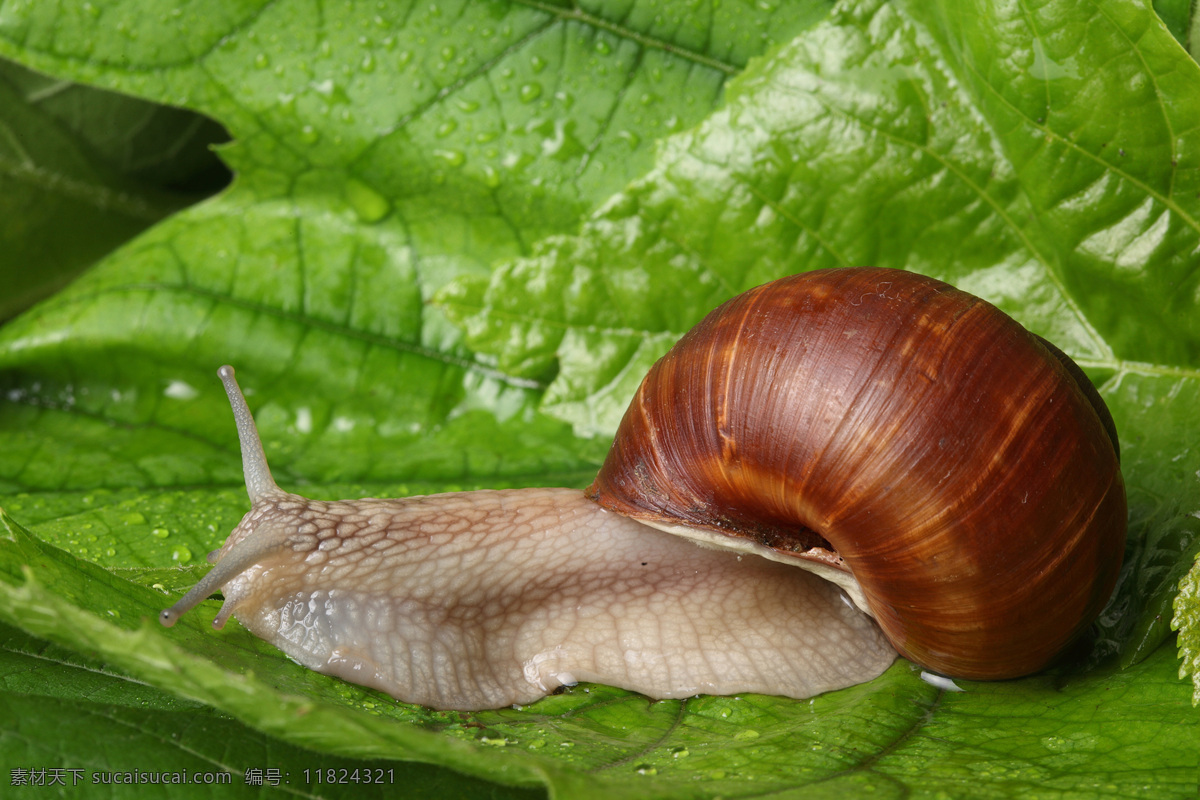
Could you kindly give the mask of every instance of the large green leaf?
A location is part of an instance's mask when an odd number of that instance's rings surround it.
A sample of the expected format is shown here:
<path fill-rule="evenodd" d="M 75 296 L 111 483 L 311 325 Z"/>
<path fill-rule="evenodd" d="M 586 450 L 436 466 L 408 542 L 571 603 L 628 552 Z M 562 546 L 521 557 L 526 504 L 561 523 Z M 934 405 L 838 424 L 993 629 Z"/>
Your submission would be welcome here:
<path fill-rule="evenodd" d="M 1200 277 L 1194 255 L 1200 247 L 1199 72 L 1147 8 L 1097 6 L 1087 24 L 1071 24 L 1074 13 L 1061 4 L 984 3 L 976 10 L 859 2 L 841 7 L 835 19 L 751 67 L 730 91 L 725 108 L 665 145 L 651 172 L 612 199 L 574 235 L 545 239 L 534 255 L 502 264 L 490 278 L 464 278 L 438 296 L 480 352 L 491 353 L 505 372 L 535 377 L 559 365 L 542 407 L 585 433 L 611 433 L 646 369 L 706 311 L 727 296 L 794 270 L 865 264 L 917 270 L 977 292 L 1071 353 L 1096 379 L 1119 424 L 1131 507 L 1131 545 L 1117 598 L 1102 622 L 1102 652 L 1122 651 L 1127 662 L 1152 651 L 1168 633 L 1169 604 L 1198 544 L 1195 514 L 1200 507 L 1200 428 L 1193 414 L 1200 389 Z M 1097 97 L 1105 97 L 1105 114 L 1096 114 Z"/>
<path fill-rule="evenodd" d="M 0 52 L 45 71 L 207 113 L 235 138 L 221 154 L 238 172 L 232 189 L 151 229 L 67 290 L 0 329 L 0 613 L 14 659 L 44 652 L 57 671 L 2 687 L 13 715 L 62 713 L 91 731 L 138 725 L 146 765 L 185 759 L 159 732 L 184 724 L 237 743 L 238 753 L 196 742 L 187 752 L 238 773 L 265 751 L 271 767 L 385 758 L 400 780 L 429 780 L 402 761 L 423 761 L 510 787 L 547 787 L 557 796 L 835 795 L 1166 797 L 1194 794 L 1200 737 L 1162 620 L 1196 544 L 1200 428 L 1194 420 L 1200 341 L 1194 251 L 1200 71 L 1146 7 L 1047 3 L 845 3 L 823 24 L 824 4 L 617 4 L 190 2 L 163 11 L 142 0 L 65 5 L 0 2 Z M 782 274 L 831 264 L 868 262 L 919 269 L 981 293 L 1068 349 L 1096 376 L 1119 421 L 1131 502 L 1131 541 L 1120 589 L 1091 652 L 1048 674 L 944 694 L 903 661 L 873 683 L 802 702 L 752 696 L 657 702 L 603 686 L 581 686 L 526 708 L 471 714 L 428 711 L 304 670 L 233 623 L 214 634 L 210 602 L 168 632 L 152 622 L 246 509 L 232 421 L 212 371 L 223 361 L 238 366 L 280 485 L 318 497 L 397 495 L 482 486 L 586 483 L 607 446 L 607 434 L 645 366 L 698 317 L 733 292 Z M 76 738 L 54 751 L 48 727 L 0 725 L 5 762 L 58 752 L 102 769 L 138 766 Z M 446 771 L 437 779 L 463 794 L 480 788 Z M 80 682 L 99 669 L 106 678 L 94 697 Z"/>

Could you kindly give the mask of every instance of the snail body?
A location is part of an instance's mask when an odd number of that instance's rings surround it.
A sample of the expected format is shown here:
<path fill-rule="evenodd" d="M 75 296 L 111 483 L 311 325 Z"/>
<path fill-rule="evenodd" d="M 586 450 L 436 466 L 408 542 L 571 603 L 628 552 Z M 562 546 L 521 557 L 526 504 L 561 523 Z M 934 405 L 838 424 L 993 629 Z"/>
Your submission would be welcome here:
<path fill-rule="evenodd" d="M 899 271 L 863 268 L 805 273 L 751 290 L 714 311 L 651 370 L 626 414 L 605 464 L 587 493 L 562 488 L 475 492 L 387 500 L 313 501 L 281 491 L 272 481 L 253 422 L 229 367 L 220 369 L 237 421 L 252 508 L 214 557 L 218 565 L 160 619 L 167 625 L 221 586 L 226 599 L 213 625 L 220 628 L 230 615 L 307 666 L 385 691 L 406 701 L 444 708 L 475 709 L 530 702 L 561 685 L 583 680 L 612 684 L 659 698 L 749 691 L 803 697 L 875 678 L 901 653 L 929 669 L 966 679 L 1015 677 L 1043 668 L 1096 618 L 1114 586 L 1124 546 L 1125 504 L 1114 429 L 1098 396 L 1069 360 L 987 303 L 938 281 Z"/>

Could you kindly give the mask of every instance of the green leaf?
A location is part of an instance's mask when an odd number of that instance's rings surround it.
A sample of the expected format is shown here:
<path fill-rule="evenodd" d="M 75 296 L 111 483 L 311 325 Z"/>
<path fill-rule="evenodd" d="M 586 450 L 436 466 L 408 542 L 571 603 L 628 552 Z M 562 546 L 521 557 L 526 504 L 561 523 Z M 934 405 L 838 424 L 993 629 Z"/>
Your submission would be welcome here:
<path fill-rule="evenodd" d="M 731 295 L 790 272 L 863 263 L 916 270 L 984 296 L 1066 350 L 1097 379 L 1125 443 L 1125 471 L 1131 506 L 1131 542 L 1118 594 L 1102 622 L 1095 660 L 1118 651 L 1128 663 L 1154 650 L 1168 633 L 1168 606 L 1198 544 L 1200 432 L 1193 415 L 1200 387 L 1200 279 L 1191 256 L 1200 245 L 1197 138 L 1200 123 L 1199 72 L 1147 9 L 1094 9 L 1088 23 L 1054 2 L 1030 14 L 1016 4 L 953 5 L 858 3 L 841 5 L 830 21 L 750 67 L 730 88 L 726 106 L 691 131 L 668 139 L 649 174 L 628 186 L 588 220 L 578 235 L 543 239 L 532 256 L 503 263 L 489 278 L 466 277 L 437 296 L 477 351 L 492 354 L 505 372 L 529 377 L 553 374 L 542 409 L 571 423 L 578 434 L 611 435 L 647 367 L 708 310 Z M 1098 115 L 1090 98 L 1104 96 L 1106 112 Z"/>
<path fill-rule="evenodd" d="M 541 3 L 189 2 L 164 11 L 141 0 L 0 4 L 0 52 L 46 72 L 208 114 L 234 138 L 220 153 L 238 174 L 230 189 L 151 228 L 68 289 L 0 328 L 0 610 L 10 657 L 51 670 L 1 687 L 3 753 L 109 770 L 145 765 L 280 766 L 386 764 L 417 787 L 435 781 L 459 794 L 541 791 L 560 797 L 822 795 L 1165 797 L 1193 795 L 1200 738 L 1162 618 L 1195 548 L 1200 442 L 1194 417 L 1200 318 L 1195 312 L 1197 68 L 1143 5 L 846 3 L 824 24 L 825 4 Z M 738 290 L 797 269 L 858 261 L 904 266 L 948 278 L 995 301 L 1072 352 L 1100 382 L 1121 426 L 1132 532 L 1119 592 L 1102 622 L 1092 656 L 1035 677 L 944 694 L 902 661 L 875 682 L 802 702 L 756 696 L 659 701 L 587 684 L 523 708 L 467 714 L 426 710 L 303 669 L 234 623 L 214 633 L 209 601 L 168 631 L 153 622 L 246 510 L 235 434 L 214 368 L 236 364 L 280 485 L 320 498 L 414 494 L 463 488 L 587 483 L 604 453 L 608 432 L 645 367 L 700 315 Z M 136 727 L 126 752 L 86 740 Z M 81 734 L 60 744 L 50 718 L 77 724 Z M 340 792 L 305 781 L 295 792 Z"/>
<path fill-rule="evenodd" d="M 1195 689 L 1192 699 L 1193 705 L 1200 705 L 1200 561 L 1198 561 L 1179 584 L 1179 593 L 1174 600 L 1174 617 L 1172 623 L 1174 629 L 1181 631 L 1178 644 L 1180 657 L 1182 661 L 1179 674 L 1180 678 L 1191 676 Z"/>
<path fill-rule="evenodd" d="M 0 251 L 0 320 L 8 318 L 62 287 L 97 258 L 166 215 L 220 187 L 226 174 L 206 148 L 222 138 L 219 126 L 196 115 L 38 75 L 9 62 L 0 60 L 0 240 L 6 243 Z M 69 237 L 57 234 L 66 219 L 72 224 Z"/>
<path fill-rule="evenodd" d="M 382 699 L 377 693 L 318 676 L 294 664 L 232 623 L 219 635 L 207 628 L 216 604 L 202 616 L 182 620 L 183 638 L 167 632 L 152 621 L 163 594 L 137 587 L 33 539 L 7 517 L 0 517 L 10 538 L 0 544 L 0 618 L 101 660 L 105 670 L 200 700 L 237 717 L 253 719 L 256 728 L 305 747 L 353 758 L 422 758 L 505 783 L 527 784 L 539 777 L 569 797 L 695 794 L 698 780 L 706 793 L 733 794 L 750 779 L 769 792 L 809 784 L 820 795 L 912 785 L 927 794 L 977 791 L 979 761 L 987 763 L 995 796 L 1036 781 L 1050 797 L 1081 790 L 1091 796 L 1174 796 L 1194 787 L 1195 754 L 1194 719 L 1181 699 L 1187 689 L 1175 679 L 1173 655 L 1166 649 L 1128 671 L 1100 670 L 1083 677 L 1044 675 L 1009 683 L 963 683 L 966 693 L 947 693 L 921 682 L 912 666 L 901 661 L 877 681 L 802 702 L 755 696 L 652 702 L 626 692 L 586 684 L 523 709 L 467 714 L 431 711 Z M 70 600 L 86 591 L 101 614 L 78 609 Z M 152 704 L 178 708 L 178 702 L 152 690 Z M 242 769 L 254 762 L 241 753 L 222 765 Z M 980 717 L 1010 721 L 1000 729 L 977 724 Z M 1153 777 L 1137 768 L 1146 762 L 1156 765 Z M 1098 719 L 1094 708 L 1102 701 L 1108 710 Z"/>
<path fill-rule="evenodd" d="M 25 770 L 29 794 L 47 791 L 57 770 L 65 786 L 75 791 L 113 780 L 104 776 L 112 773 L 149 772 L 165 773 L 176 782 L 180 773 L 222 784 L 174 784 L 172 796 L 193 797 L 229 796 L 230 791 L 248 794 L 246 775 L 258 769 L 265 783 L 301 794 L 292 787 L 310 783 L 308 794 L 324 797 L 389 797 L 397 783 L 403 784 L 406 797 L 444 797 L 447 782 L 431 767 L 380 760 L 356 760 L 316 753 L 262 735 L 204 705 L 113 674 L 103 662 L 92 660 L 0 625 L 0 703 L 5 719 L 16 723 L 0 733 L 0 758 L 10 771 L 9 784 L 16 786 L 15 770 Z M 489 785 L 459 775 L 453 779 L 456 789 L 472 795 L 487 790 Z M 135 785 L 114 785 L 111 797 L 136 797 L 146 790 Z M 491 787 L 494 796 L 534 797 L 536 793 L 518 790 L 499 791 Z M 327 781 L 329 771 L 359 779 L 341 784 Z"/>

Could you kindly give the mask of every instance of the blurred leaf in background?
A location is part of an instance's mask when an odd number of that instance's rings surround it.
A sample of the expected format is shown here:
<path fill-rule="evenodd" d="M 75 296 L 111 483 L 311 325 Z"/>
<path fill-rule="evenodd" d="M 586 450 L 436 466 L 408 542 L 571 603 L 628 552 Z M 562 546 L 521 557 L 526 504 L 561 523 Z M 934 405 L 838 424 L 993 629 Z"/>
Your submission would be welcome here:
<path fill-rule="evenodd" d="M 229 137 L 218 124 L 197 114 L 41 75 L 9 61 L 0 60 L 0 243 L 0 320 L 6 319 L 56 291 L 106 253 L 164 217 L 221 189 L 229 180 L 229 171 L 211 150 Z"/>

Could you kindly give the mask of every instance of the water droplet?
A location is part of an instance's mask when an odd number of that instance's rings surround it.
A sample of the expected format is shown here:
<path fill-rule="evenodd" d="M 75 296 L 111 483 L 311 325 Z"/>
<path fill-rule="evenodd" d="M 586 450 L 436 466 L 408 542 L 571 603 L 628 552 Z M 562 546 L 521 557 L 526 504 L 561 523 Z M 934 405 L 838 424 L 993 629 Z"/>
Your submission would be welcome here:
<path fill-rule="evenodd" d="M 360 63 L 360 70 L 364 73 L 371 73 L 375 71 L 376 63 L 374 55 L 369 53 L 365 55 Z"/>
<path fill-rule="evenodd" d="M 133 511 L 131 512 L 127 512 L 121 515 L 120 518 L 126 525 L 144 524 L 146 520 L 144 516 L 139 512 Z"/>
<path fill-rule="evenodd" d="M 270 64 L 270 59 L 265 53 L 258 53 L 254 59 L 254 66 L 259 69 L 266 69 Z"/>
<path fill-rule="evenodd" d="M 689 750 L 685 747 L 677 747 L 670 751 L 673 758 L 683 758 L 689 756 Z"/>
<path fill-rule="evenodd" d="M 315 144 L 320 138 L 320 133 L 311 125 L 304 125 L 299 132 L 299 137 L 302 142 L 309 145 Z"/>
<path fill-rule="evenodd" d="M 560 161 L 566 161 L 579 156 L 586 152 L 586 148 L 574 134 L 575 121 L 571 119 L 559 119 L 554 122 L 553 129 L 553 135 L 546 138 L 542 141 L 542 153 Z"/>
<path fill-rule="evenodd" d="M 633 132 L 623 130 L 617 133 L 617 138 L 625 140 L 628 144 L 631 150 L 636 149 L 640 143 L 640 136 Z"/>
<path fill-rule="evenodd" d="M 541 84 L 536 82 L 531 82 L 521 86 L 519 93 L 520 100 L 524 103 L 528 103 L 532 102 L 541 96 L 543 89 Z"/>
<path fill-rule="evenodd" d="M 506 747 L 510 742 L 507 738 L 491 738 L 483 735 L 478 741 L 482 744 L 497 747 Z"/>
<path fill-rule="evenodd" d="M 172 561 L 181 564 L 187 564 L 192 558 L 192 553 L 187 547 L 180 545 L 173 548 L 171 553 Z"/>
<path fill-rule="evenodd" d="M 116 555 L 116 549 L 112 547 L 108 547 L 104 552 L 104 556 L 112 557 Z"/>
<path fill-rule="evenodd" d="M 466 159 L 464 154 L 460 151 L 456 150 L 434 150 L 433 155 L 443 161 L 448 165 L 452 167 L 459 167 L 463 165 Z"/>
<path fill-rule="evenodd" d="M 120 618 L 121 616 L 120 612 L 115 609 L 108 609 L 107 612 L 109 615 L 115 618 Z"/>
<path fill-rule="evenodd" d="M 611 53 L 611 46 L 605 39 L 598 39 L 594 48 L 596 52 L 602 55 L 607 55 Z"/>
<path fill-rule="evenodd" d="M 391 205 L 388 199 L 373 188 L 365 183 L 355 178 L 349 178 L 344 187 L 344 195 L 347 202 L 357 215 L 364 223 L 373 224 L 388 216 L 391 210 Z"/>
<path fill-rule="evenodd" d="M 499 172 L 493 167 L 489 165 L 484 168 L 484 175 L 485 185 L 489 188 L 498 188 L 501 183 L 501 178 Z"/>
<path fill-rule="evenodd" d="M 475 135 L 474 139 L 477 143 L 484 144 L 495 140 L 499 135 L 499 133 L 495 131 L 480 131 Z"/>
<path fill-rule="evenodd" d="M 436 134 L 439 138 L 443 138 L 451 134 L 457 129 L 458 125 L 457 121 L 450 119 L 440 125 L 436 130 Z"/>
<path fill-rule="evenodd" d="M 452 46 L 448 45 L 442 48 L 441 52 L 441 56 L 444 61 L 451 61 L 454 57 L 456 53 L 456 49 Z"/>
<path fill-rule="evenodd" d="M 536 55 L 531 58 L 531 67 L 534 73 L 540 73 L 545 67 L 547 62 L 539 56 Z"/>
<path fill-rule="evenodd" d="M 456 106 L 465 113 L 471 113 L 479 109 L 480 104 L 476 101 L 459 98 L 455 100 Z"/>
<path fill-rule="evenodd" d="M 652 776 L 657 774 L 657 769 L 653 765 L 642 764 L 635 767 L 635 773 L 642 775 Z"/>
<path fill-rule="evenodd" d="M 151 535 L 155 537 L 160 539 L 164 539 L 168 538 L 170 534 L 168 529 L 163 528 L 155 528 L 151 531 Z"/>
<path fill-rule="evenodd" d="M 310 83 L 310 87 L 319 94 L 326 98 L 330 103 L 342 105 L 350 104 L 350 99 L 343 88 L 331 79 L 323 80 Z"/>

